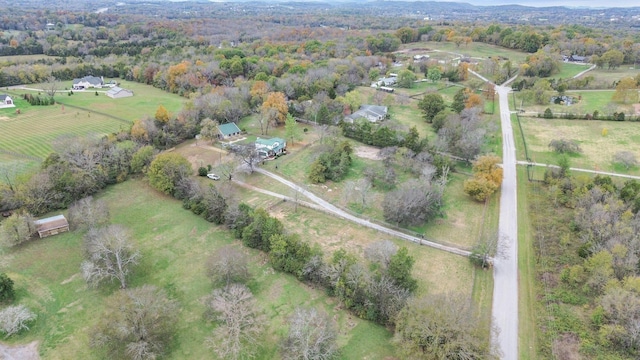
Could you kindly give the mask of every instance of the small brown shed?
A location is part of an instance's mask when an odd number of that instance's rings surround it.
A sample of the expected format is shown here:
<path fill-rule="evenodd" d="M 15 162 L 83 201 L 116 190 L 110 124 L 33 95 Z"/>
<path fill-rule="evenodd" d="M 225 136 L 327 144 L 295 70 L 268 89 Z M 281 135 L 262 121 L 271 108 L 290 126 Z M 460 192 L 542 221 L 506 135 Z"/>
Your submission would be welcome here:
<path fill-rule="evenodd" d="M 43 238 L 54 235 L 64 232 L 69 231 L 69 224 L 66 218 L 62 215 L 58 215 L 52 217 L 41 219 L 34 222 L 40 238 Z"/>

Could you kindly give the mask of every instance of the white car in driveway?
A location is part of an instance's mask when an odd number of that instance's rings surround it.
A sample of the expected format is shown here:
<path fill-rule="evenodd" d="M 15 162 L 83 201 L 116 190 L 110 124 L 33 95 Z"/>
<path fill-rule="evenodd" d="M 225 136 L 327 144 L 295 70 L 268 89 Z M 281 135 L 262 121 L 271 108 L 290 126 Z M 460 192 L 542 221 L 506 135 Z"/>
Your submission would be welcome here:
<path fill-rule="evenodd" d="M 214 180 L 218 180 L 221 178 L 218 175 L 211 173 L 206 176 L 210 179 Z"/>

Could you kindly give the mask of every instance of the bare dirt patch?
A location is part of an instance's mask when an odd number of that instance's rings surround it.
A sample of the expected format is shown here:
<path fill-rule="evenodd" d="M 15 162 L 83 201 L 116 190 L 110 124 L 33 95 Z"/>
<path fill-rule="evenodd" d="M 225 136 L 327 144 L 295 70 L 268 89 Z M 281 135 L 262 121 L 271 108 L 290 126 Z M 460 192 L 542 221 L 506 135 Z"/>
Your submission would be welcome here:
<path fill-rule="evenodd" d="M 634 109 L 635 111 L 635 115 L 640 115 L 640 104 L 633 104 Z"/>
<path fill-rule="evenodd" d="M 354 151 L 355 155 L 359 157 L 368 159 L 373 160 L 381 160 L 378 155 L 379 155 L 380 149 L 374 147 L 368 146 L 359 146 L 354 149 Z"/>
<path fill-rule="evenodd" d="M 38 351 L 38 343 L 39 342 L 35 341 L 25 345 L 13 345 L 11 346 L 0 343 L 0 358 L 4 360 L 38 360 L 40 359 Z"/>
<path fill-rule="evenodd" d="M 11 118 L 4 116 L 0 116 L 0 121 L 10 121 L 11 119 Z"/>

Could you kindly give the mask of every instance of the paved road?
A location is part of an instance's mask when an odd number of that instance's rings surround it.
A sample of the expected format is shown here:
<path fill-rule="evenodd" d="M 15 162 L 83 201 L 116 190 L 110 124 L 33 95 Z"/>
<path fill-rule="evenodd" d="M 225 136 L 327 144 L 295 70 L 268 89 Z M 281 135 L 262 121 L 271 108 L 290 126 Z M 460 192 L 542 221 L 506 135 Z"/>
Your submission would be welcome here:
<path fill-rule="evenodd" d="M 499 349 L 502 359 L 513 360 L 518 359 L 518 269 L 517 262 L 518 258 L 517 235 L 517 191 L 515 147 L 508 101 L 508 95 L 510 88 L 506 86 L 495 86 L 499 96 L 501 122 L 503 138 L 503 163 L 504 175 L 501 190 L 499 226 L 500 240 L 500 247 L 505 256 L 495 257 L 494 262 L 494 284 L 492 312 L 494 325 L 498 331 L 497 337 L 492 340 L 494 346 Z"/>
<path fill-rule="evenodd" d="M 512 89 L 507 85 L 516 78 L 514 76 L 501 86 L 496 86 L 496 91 L 499 96 L 501 124 L 503 139 L 503 180 L 501 188 L 499 227 L 500 238 L 499 245 L 502 254 L 494 259 L 494 285 L 492 311 L 492 325 L 498 330 L 497 337 L 492 338 L 492 345 L 498 349 L 502 359 L 511 360 L 518 360 L 518 288 L 517 205 L 517 190 L 515 146 L 511 121 L 511 112 L 509 108 L 508 95 Z M 470 70 L 471 73 L 485 81 L 489 80 Z"/>
<path fill-rule="evenodd" d="M 640 176 L 638 176 L 616 173 L 594 170 L 579 168 L 569 168 L 569 170 L 573 171 L 590 173 L 610 176 L 626 178 L 631 179 L 635 179 L 640 180 Z M 541 167 L 552 167 L 559 168 L 559 166 L 550 164 L 539 163 L 524 161 L 517 161 L 517 165 L 529 165 Z"/>
<path fill-rule="evenodd" d="M 254 171 L 265 175 L 284 184 L 297 191 L 321 207 L 326 211 L 340 217 L 353 222 L 399 238 L 423 245 L 428 246 L 462 256 L 470 256 L 469 251 L 456 248 L 433 242 L 409 235 L 357 217 L 350 214 L 342 210 L 296 184 L 264 169 L 260 168 L 254 168 Z"/>

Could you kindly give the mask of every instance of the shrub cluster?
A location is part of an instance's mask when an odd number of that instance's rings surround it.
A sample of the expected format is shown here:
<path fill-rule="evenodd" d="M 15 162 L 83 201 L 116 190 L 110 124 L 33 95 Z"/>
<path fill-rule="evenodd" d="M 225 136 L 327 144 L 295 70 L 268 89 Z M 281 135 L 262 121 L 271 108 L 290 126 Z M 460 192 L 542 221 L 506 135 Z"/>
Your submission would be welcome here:
<path fill-rule="evenodd" d="M 31 105 L 36 106 L 43 106 L 54 105 L 55 101 L 53 97 L 42 97 L 38 95 L 26 94 L 22 96 L 24 100 L 28 101 Z"/>
<path fill-rule="evenodd" d="M 311 246 L 296 234 L 286 234 L 281 222 L 267 213 L 264 209 L 251 209 L 247 204 L 241 204 L 237 207 L 228 209 L 226 219 L 227 225 L 246 246 L 262 250 L 269 254 L 269 259 L 274 269 L 294 275 L 299 279 L 316 286 L 324 287 L 330 295 L 336 296 L 352 311 L 359 317 L 382 324 L 392 324 L 395 315 L 404 305 L 408 297 L 417 287 L 417 282 L 410 274 L 415 261 L 405 247 L 389 252 L 387 257 L 377 257 L 368 264 L 343 250 L 334 251 L 329 261 L 325 262 L 322 251 L 318 248 Z"/>
<path fill-rule="evenodd" d="M 349 142 L 344 140 L 343 142 L 336 144 L 327 152 L 323 152 L 311 165 L 309 176 L 310 181 L 314 183 L 323 183 L 328 180 L 339 181 L 343 179 L 347 174 L 352 162 L 352 158 L 351 155 L 353 151 Z"/>

